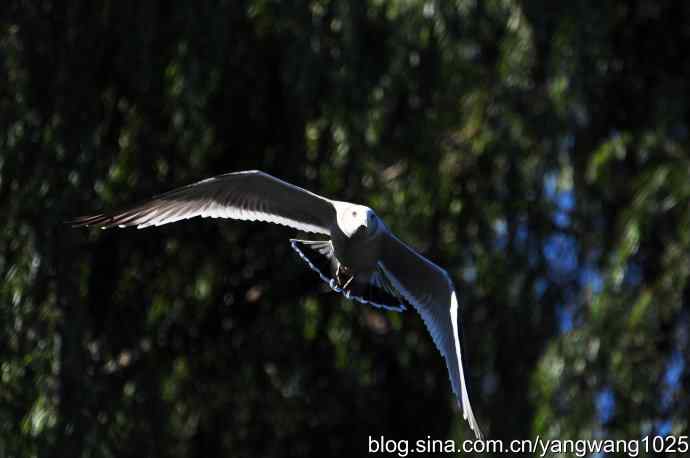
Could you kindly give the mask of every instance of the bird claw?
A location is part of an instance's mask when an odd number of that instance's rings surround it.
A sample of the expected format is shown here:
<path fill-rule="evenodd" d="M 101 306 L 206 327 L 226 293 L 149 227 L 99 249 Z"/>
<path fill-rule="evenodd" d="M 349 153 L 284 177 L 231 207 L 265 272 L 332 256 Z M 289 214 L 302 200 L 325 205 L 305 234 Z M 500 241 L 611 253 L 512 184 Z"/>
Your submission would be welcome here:
<path fill-rule="evenodd" d="M 341 288 L 346 289 L 354 279 L 354 276 L 350 276 L 350 277 Z"/>
<path fill-rule="evenodd" d="M 347 289 L 354 279 L 354 277 L 351 273 L 351 270 L 345 266 L 339 264 L 337 268 L 335 276 L 336 278 L 336 282 L 341 289 L 343 290 Z M 347 295 L 345 296 L 349 297 L 349 290 Z"/>

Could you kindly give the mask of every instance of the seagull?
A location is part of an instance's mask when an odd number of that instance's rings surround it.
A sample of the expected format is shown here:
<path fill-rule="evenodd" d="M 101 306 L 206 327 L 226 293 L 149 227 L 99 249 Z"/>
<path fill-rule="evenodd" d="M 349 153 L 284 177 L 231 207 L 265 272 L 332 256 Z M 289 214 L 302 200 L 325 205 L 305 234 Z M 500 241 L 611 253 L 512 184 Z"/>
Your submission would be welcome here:
<path fill-rule="evenodd" d="M 293 249 L 332 289 L 348 298 L 377 307 L 400 312 L 411 306 L 420 314 L 436 346 L 445 360 L 452 388 L 464 417 L 478 440 L 483 438 L 471 407 L 463 369 L 458 327 L 458 302 L 451 278 L 446 271 L 421 255 L 393 234 L 370 207 L 326 198 L 257 170 L 223 174 L 172 190 L 142 203 L 122 210 L 77 218 L 71 222 L 75 227 L 94 226 L 102 228 L 158 226 L 199 216 L 204 217 L 266 222 L 287 226 L 300 231 L 327 236 L 326 240 L 289 240 Z"/>

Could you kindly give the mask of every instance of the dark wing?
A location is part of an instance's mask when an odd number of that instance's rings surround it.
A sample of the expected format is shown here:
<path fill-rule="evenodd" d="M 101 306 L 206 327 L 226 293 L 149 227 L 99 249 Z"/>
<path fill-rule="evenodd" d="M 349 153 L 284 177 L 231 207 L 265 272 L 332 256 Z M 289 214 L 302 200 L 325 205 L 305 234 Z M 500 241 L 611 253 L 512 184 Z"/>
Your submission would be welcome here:
<path fill-rule="evenodd" d="M 310 268 L 315 271 L 326 284 L 335 291 L 343 294 L 346 298 L 377 307 L 399 312 L 405 310 L 404 300 L 400 298 L 399 294 L 390 284 L 383 272 L 379 270 L 364 278 L 355 277 L 350 289 L 344 290 L 337 284 L 334 273 L 338 265 L 338 261 L 335 257 L 331 240 L 315 241 L 291 239 L 291 246 Z"/>
<path fill-rule="evenodd" d="M 447 272 L 420 255 L 388 231 L 384 231 L 381 237 L 381 257 L 379 264 L 393 285 L 409 303 L 413 305 L 420 314 L 438 349 L 445 359 L 453 391 L 459 400 L 465 418 L 479 440 L 482 436 L 471 407 L 467 390 L 462 364 L 461 349 L 458 330 L 458 303 L 452 282 Z"/>
<path fill-rule="evenodd" d="M 97 226 L 102 228 L 135 226 L 139 228 L 162 225 L 198 216 L 216 218 L 226 218 L 249 221 L 261 221 L 285 225 L 299 230 L 330 235 L 330 227 L 336 221 L 335 209 L 329 200 L 260 171 L 242 171 L 218 176 L 176 189 L 155 197 L 143 203 L 118 211 L 79 218 L 71 222 L 76 226 Z"/>

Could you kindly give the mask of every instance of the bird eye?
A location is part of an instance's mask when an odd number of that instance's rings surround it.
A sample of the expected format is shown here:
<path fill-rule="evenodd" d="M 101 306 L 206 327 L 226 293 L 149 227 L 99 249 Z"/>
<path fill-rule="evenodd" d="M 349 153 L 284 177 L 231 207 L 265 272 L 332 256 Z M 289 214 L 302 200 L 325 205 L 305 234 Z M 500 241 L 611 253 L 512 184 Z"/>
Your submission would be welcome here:
<path fill-rule="evenodd" d="M 352 216 L 357 216 L 357 212 L 355 211 L 353 211 L 352 214 Z"/>

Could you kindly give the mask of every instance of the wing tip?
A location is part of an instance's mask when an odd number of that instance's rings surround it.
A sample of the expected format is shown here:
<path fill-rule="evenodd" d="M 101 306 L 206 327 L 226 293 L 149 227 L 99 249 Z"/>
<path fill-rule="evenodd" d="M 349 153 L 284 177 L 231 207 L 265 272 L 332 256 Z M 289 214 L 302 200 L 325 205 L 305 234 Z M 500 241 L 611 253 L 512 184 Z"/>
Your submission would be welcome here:
<path fill-rule="evenodd" d="M 72 228 L 87 227 L 92 227 L 102 225 L 105 221 L 106 217 L 102 214 L 97 215 L 83 216 L 78 217 L 68 220 L 64 221 L 64 224 L 70 225 Z"/>
<path fill-rule="evenodd" d="M 475 440 L 484 440 L 484 436 L 480 429 L 475 417 L 469 404 L 466 407 L 459 398 L 456 402 L 458 407 L 462 412 L 463 418 L 468 424 L 468 425 L 475 435 Z"/>
<path fill-rule="evenodd" d="M 480 441 L 484 440 L 484 437 L 481 431 L 477 425 L 475 425 L 475 427 L 470 429 L 472 429 L 474 431 L 476 440 L 480 440 Z"/>
<path fill-rule="evenodd" d="M 116 215 L 97 214 L 97 215 L 78 217 L 64 222 L 64 224 L 70 225 L 73 228 L 79 228 L 83 227 L 88 228 L 110 229 L 115 227 L 124 228 L 132 226 L 142 226 L 142 224 L 129 224 L 125 221 L 123 221 Z"/>

